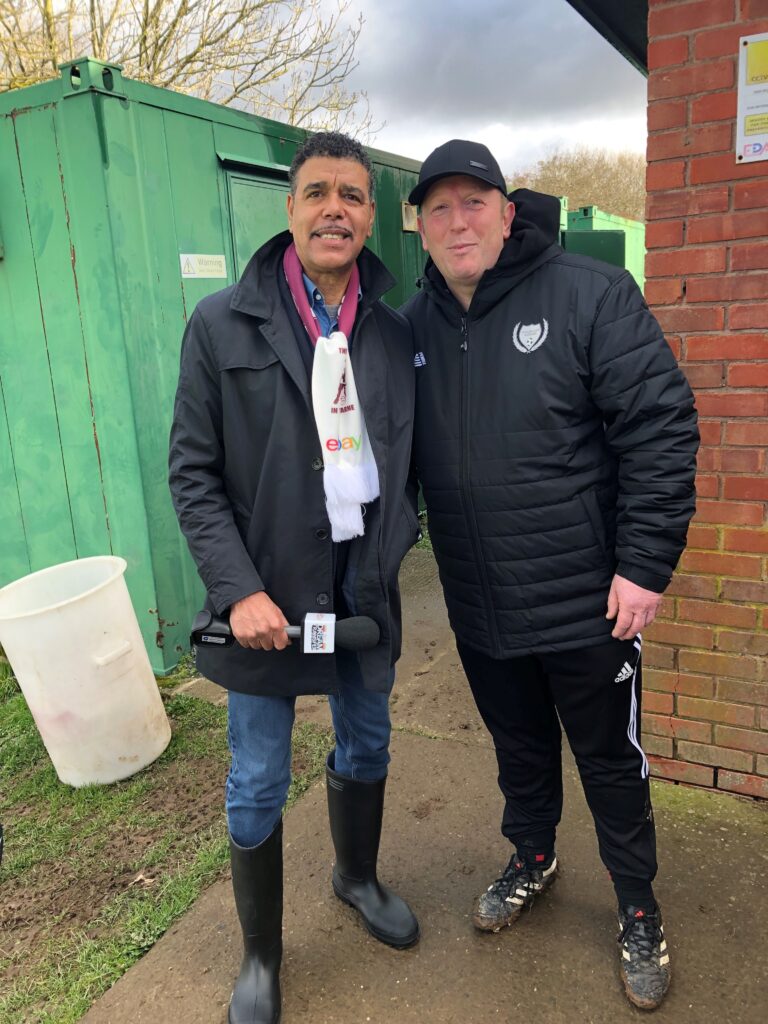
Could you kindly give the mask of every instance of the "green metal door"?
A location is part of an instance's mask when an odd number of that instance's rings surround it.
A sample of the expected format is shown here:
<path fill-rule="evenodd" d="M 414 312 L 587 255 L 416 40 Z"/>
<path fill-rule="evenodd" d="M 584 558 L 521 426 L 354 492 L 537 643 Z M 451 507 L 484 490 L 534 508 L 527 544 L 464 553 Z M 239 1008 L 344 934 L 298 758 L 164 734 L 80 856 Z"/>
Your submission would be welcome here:
<path fill-rule="evenodd" d="M 237 279 L 241 276 L 253 253 L 269 239 L 287 227 L 286 200 L 289 191 L 288 184 L 241 173 L 228 172 L 228 189 L 230 201 L 232 241 Z"/>

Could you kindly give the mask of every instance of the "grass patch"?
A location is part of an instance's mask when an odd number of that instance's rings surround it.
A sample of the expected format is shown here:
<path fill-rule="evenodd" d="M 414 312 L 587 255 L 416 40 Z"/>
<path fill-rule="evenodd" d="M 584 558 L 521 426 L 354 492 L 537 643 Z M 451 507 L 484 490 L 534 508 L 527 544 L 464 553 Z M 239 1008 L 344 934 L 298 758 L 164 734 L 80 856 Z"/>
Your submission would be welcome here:
<path fill-rule="evenodd" d="M 8 662 L 0 651 L 0 705 L 5 703 L 20 692 L 18 684 Z"/>
<path fill-rule="evenodd" d="M 21 694 L 0 667 L 0 820 L 5 824 L 6 850 L 0 873 L 0 1024 L 75 1024 L 95 999 L 143 955 L 228 864 L 228 845 L 223 805 L 223 789 L 228 763 L 225 709 L 187 695 L 167 696 L 165 702 L 174 733 L 168 749 L 153 765 L 132 778 L 112 785 L 74 789 L 59 783 Z M 293 758 L 294 780 L 287 803 L 292 804 L 322 772 L 333 736 L 313 723 L 301 723 L 294 731 Z"/>
<path fill-rule="evenodd" d="M 156 677 L 158 685 L 162 691 L 173 688 L 186 681 L 193 678 L 198 675 L 195 663 L 195 656 L 193 651 L 188 651 L 181 655 L 177 664 L 171 671 L 164 675 Z"/>
<path fill-rule="evenodd" d="M 418 515 L 420 528 L 422 536 L 416 543 L 415 547 L 418 549 L 427 550 L 431 552 L 433 548 L 429 532 L 427 514 L 426 510 L 421 510 Z"/>

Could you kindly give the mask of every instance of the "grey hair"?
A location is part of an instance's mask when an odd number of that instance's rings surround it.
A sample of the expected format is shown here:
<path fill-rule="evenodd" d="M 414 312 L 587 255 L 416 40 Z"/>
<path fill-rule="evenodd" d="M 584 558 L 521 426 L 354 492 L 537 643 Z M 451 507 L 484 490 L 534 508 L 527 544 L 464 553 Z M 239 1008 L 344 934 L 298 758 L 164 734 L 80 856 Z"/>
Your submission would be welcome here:
<path fill-rule="evenodd" d="M 292 195 L 296 194 L 297 177 L 300 169 L 307 160 L 314 157 L 326 157 L 356 161 L 367 171 L 369 182 L 369 199 L 373 200 L 375 191 L 376 177 L 374 166 L 364 148 L 357 140 L 338 132 L 319 132 L 308 137 L 295 153 L 289 171 L 290 190 Z"/>

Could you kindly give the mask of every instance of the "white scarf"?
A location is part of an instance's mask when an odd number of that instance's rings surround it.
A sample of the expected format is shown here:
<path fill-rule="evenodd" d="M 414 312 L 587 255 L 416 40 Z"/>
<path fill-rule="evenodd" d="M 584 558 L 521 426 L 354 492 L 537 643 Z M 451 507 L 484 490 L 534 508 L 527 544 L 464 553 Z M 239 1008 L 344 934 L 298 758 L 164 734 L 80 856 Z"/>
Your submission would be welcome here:
<path fill-rule="evenodd" d="M 324 485 L 327 511 L 331 523 L 333 541 L 344 541 L 364 534 L 362 504 L 375 500 L 380 494 L 378 474 L 357 392 L 346 334 L 336 331 L 329 338 L 320 336 L 316 341 L 312 377 L 312 402 L 324 463 Z"/>

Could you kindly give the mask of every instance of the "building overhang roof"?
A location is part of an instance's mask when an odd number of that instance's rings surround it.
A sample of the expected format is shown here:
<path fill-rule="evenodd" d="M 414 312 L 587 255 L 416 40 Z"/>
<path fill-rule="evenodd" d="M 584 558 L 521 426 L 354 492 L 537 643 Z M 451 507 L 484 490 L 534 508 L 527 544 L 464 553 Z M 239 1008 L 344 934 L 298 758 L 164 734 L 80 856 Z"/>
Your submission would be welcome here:
<path fill-rule="evenodd" d="M 648 36 L 647 32 L 648 14 L 648 0 L 622 0 L 618 3 L 614 0 L 567 0 L 567 2 L 634 66 L 644 74 L 648 73 L 647 58 Z"/>

